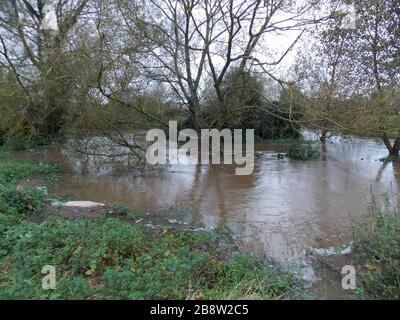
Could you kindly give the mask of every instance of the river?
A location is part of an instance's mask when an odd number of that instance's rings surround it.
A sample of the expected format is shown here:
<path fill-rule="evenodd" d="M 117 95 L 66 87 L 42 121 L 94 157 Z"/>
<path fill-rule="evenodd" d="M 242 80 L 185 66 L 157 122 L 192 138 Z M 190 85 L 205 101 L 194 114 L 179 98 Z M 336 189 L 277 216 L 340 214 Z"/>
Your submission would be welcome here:
<path fill-rule="evenodd" d="M 161 174 L 141 177 L 127 173 L 117 175 L 109 166 L 97 167 L 87 163 L 67 148 L 55 147 L 33 153 L 24 153 L 23 158 L 57 161 L 63 171 L 61 181 L 49 192 L 52 196 L 73 198 L 79 200 L 90 200 L 108 203 L 122 203 L 139 212 L 167 212 L 170 218 L 177 217 L 193 224 L 201 224 L 208 228 L 229 227 L 242 249 L 255 254 L 264 254 L 287 268 L 303 273 L 305 278 L 316 281 L 315 294 L 320 298 L 341 298 L 340 281 L 323 279 L 318 282 L 319 277 L 310 265 L 306 252 L 310 247 L 348 245 L 352 238 L 352 224 L 367 214 L 372 194 L 379 196 L 385 193 L 391 194 L 394 199 L 398 199 L 400 180 L 400 165 L 396 163 L 384 163 L 378 160 L 387 155 L 387 150 L 380 140 L 361 138 L 344 139 L 336 138 L 321 148 L 321 160 L 306 162 L 277 158 L 278 146 L 263 144 L 256 146 L 255 172 L 250 176 L 235 176 L 235 167 L 226 165 L 212 166 L 190 166 L 180 165 L 172 166 Z"/>

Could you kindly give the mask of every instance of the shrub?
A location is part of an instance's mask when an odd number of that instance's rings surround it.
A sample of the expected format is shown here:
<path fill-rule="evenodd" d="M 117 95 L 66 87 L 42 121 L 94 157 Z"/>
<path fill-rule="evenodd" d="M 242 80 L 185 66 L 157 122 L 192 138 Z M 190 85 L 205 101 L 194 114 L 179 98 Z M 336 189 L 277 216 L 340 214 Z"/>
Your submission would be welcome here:
<path fill-rule="evenodd" d="M 175 299 L 198 298 L 206 299 L 247 297 L 251 292 L 252 298 L 275 298 L 286 297 L 292 287 L 291 276 L 278 276 L 265 270 L 249 256 L 239 255 L 232 259 L 223 259 L 224 250 L 219 244 L 221 235 L 214 233 L 188 234 L 184 233 L 166 234 L 159 237 L 151 233 L 144 233 L 139 229 L 117 219 L 108 219 L 95 222 L 83 219 L 72 221 L 53 217 L 39 225 L 24 222 L 11 228 L 3 237 L 13 250 L 1 260 L 2 272 L 0 276 L 0 297 L 32 299 L 42 298 L 57 299 L 82 299 L 93 298 L 120 299 Z M 41 268 L 45 265 L 52 265 L 56 267 L 58 289 L 47 294 L 41 287 Z"/>
<path fill-rule="evenodd" d="M 13 162 L 6 161 L 0 163 L 0 177 L 1 177 L 8 182 L 12 182 L 20 179 L 24 179 L 29 178 L 33 176 L 40 175 L 48 175 L 57 172 L 57 166 L 48 163 L 39 165 L 26 162 L 13 161 Z"/>
<path fill-rule="evenodd" d="M 10 158 L 10 153 L 7 151 L 3 149 L 0 149 L 0 160 L 5 160 Z"/>
<path fill-rule="evenodd" d="M 310 143 L 308 142 L 297 141 L 299 142 L 295 142 L 290 145 L 288 153 L 288 157 L 294 160 L 298 160 L 305 161 L 315 160 L 319 158 L 320 154 L 319 150 Z"/>
<path fill-rule="evenodd" d="M 289 298 L 290 294 L 289 288 L 293 287 L 294 283 L 293 275 L 287 274 L 278 275 L 271 271 L 264 270 L 260 262 L 255 260 L 247 255 L 240 253 L 224 264 L 222 269 L 218 276 L 216 288 L 209 292 L 209 299 L 268 299 Z"/>
<path fill-rule="evenodd" d="M 120 204 L 115 204 L 112 206 L 112 210 L 115 216 L 122 218 L 126 218 L 129 220 L 133 220 L 137 219 L 136 215 L 135 214 L 131 209 L 124 205 Z"/>
<path fill-rule="evenodd" d="M 19 236 L 18 231 L 29 215 L 40 214 L 43 210 L 46 199 L 42 191 L 35 189 L 25 189 L 15 186 L 14 182 L 19 179 L 31 177 L 33 175 L 44 174 L 48 174 L 56 171 L 55 166 L 49 164 L 43 165 L 37 165 L 29 163 L 13 161 L 9 161 L 9 153 L 0 149 L 0 239 L 0 257 L 8 253 L 14 246 Z"/>
<path fill-rule="evenodd" d="M 20 151 L 29 149 L 33 149 L 39 147 L 49 145 L 55 137 L 52 138 L 52 139 L 44 134 L 29 132 L 17 131 L 15 132 L 11 132 L 4 134 L 3 139 L 3 143 L 6 147 L 15 151 Z"/>
<path fill-rule="evenodd" d="M 371 206 L 371 213 L 368 219 L 355 227 L 355 243 L 356 261 L 359 266 L 358 279 L 359 286 L 358 293 L 361 298 L 374 299 L 389 299 L 400 300 L 400 211 L 390 204 L 386 197 L 385 202 L 385 206 L 382 210 L 375 201 Z"/>
<path fill-rule="evenodd" d="M 57 274 L 64 279 L 62 283 L 65 290 L 57 290 L 56 297 L 71 298 L 84 298 L 88 296 L 88 286 L 82 284 L 82 279 L 89 280 L 90 276 L 94 277 L 103 273 L 105 269 L 111 266 L 117 270 L 124 264 L 124 260 L 139 256 L 144 247 L 142 242 L 143 238 L 142 233 L 137 229 L 120 221 L 111 219 L 99 224 L 86 220 L 69 221 L 58 218 L 48 218 L 45 222 L 39 225 L 30 223 L 24 223 L 11 229 L 2 237 L 7 238 L 9 243 L 14 240 L 13 254 L 9 257 L 13 282 L 6 290 L 17 297 L 32 298 L 42 297 L 43 291 L 40 285 L 42 276 L 39 271 L 46 265 L 52 265 L 56 267 Z M 66 288 L 73 288 L 86 287 L 81 293 L 76 292 L 70 295 L 71 291 Z"/>
<path fill-rule="evenodd" d="M 45 197 L 40 191 L 18 188 L 13 183 L 19 179 L 27 178 L 33 175 L 53 173 L 56 168 L 51 165 L 37 165 L 21 162 L 12 162 L 6 157 L 0 160 L 0 299 L 95 299 L 99 298 L 116 299 L 157 299 L 236 298 L 252 296 L 258 298 L 274 298 L 287 297 L 292 287 L 291 275 L 280 276 L 265 270 L 251 256 L 239 255 L 233 259 L 228 257 L 227 250 L 221 243 L 229 244 L 225 234 L 218 232 L 189 234 L 171 232 L 165 229 L 161 232 L 138 228 L 124 221 L 135 215 L 129 209 L 121 205 L 113 206 L 117 218 L 100 218 L 96 220 L 84 219 L 70 220 L 59 217 L 50 216 L 40 223 L 32 223 L 30 217 L 34 214 L 43 213 Z M 43 291 L 41 284 L 42 278 L 41 269 L 49 264 L 56 268 L 57 290 Z"/>

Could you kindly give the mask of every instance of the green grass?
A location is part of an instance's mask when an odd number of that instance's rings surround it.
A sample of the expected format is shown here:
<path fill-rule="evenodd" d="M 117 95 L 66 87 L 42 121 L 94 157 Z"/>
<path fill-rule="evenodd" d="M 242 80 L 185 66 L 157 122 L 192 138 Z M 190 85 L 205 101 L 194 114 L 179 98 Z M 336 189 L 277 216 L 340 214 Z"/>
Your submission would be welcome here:
<path fill-rule="evenodd" d="M 4 139 L 5 144 L 4 147 L 11 150 L 16 151 L 27 150 L 49 145 L 51 142 L 49 138 L 40 135 L 32 136 L 28 136 L 22 133 L 17 133 L 5 135 Z"/>
<path fill-rule="evenodd" d="M 293 143 L 289 145 L 288 156 L 289 158 L 293 160 L 308 161 L 316 160 L 320 157 L 320 153 L 316 146 L 315 148 L 312 143 L 303 141 L 298 141 L 300 142 L 293 142 Z"/>
<path fill-rule="evenodd" d="M 367 220 L 355 227 L 355 262 L 358 266 L 357 281 L 358 279 L 358 296 L 363 299 L 387 299 L 400 300 L 400 211 L 385 196 L 385 207 L 382 208 L 374 201 L 371 207 L 371 213 Z"/>
<path fill-rule="evenodd" d="M 0 286 L 0 299 L 165 299 L 234 299 L 239 298 L 270 299 L 287 298 L 294 283 L 291 275 L 280 275 L 264 270 L 260 264 L 249 256 L 238 253 L 232 258 L 224 259 L 225 250 L 218 245 L 221 235 L 217 233 L 207 234 L 203 233 L 193 234 L 179 233 L 155 235 L 117 219 L 109 219 L 94 221 L 83 219 L 74 221 L 53 217 L 47 218 L 41 225 L 20 221 L 16 215 L 12 221 L 8 221 L 8 228 L 2 232 Z M 44 291 L 41 287 L 41 280 L 43 276 L 40 271 L 45 264 L 55 266 L 57 274 L 57 289 L 53 291 Z"/>
<path fill-rule="evenodd" d="M 262 142 L 271 144 L 276 145 L 283 145 L 285 146 L 290 145 L 296 143 L 301 143 L 305 142 L 304 138 L 300 137 L 296 138 L 283 138 L 269 139 L 265 139 L 259 138 L 262 139 Z"/>
<path fill-rule="evenodd" d="M 51 175 L 57 172 L 57 168 L 52 164 L 45 164 L 37 165 L 29 163 L 23 162 L 12 161 L 8 162 L 0 163 L 0 176 L 4 181 L 9 182 L 18 181 L 16 180 L 30 178 L 34 176 L 46 175 Z"/>
<path fill-rule="evenodd" d="M 219 231 L 198 233 L 175 232 L 169 229 L 155 231 L 129 223 L 134 214 L 127 208 L 122 205 L 115 205 L 112 209 L 114 213 L 113 218 L 84 219 L 70 220 L 61 217 L 49 216 L 40 223 L 33 223 L 35 215 L 43 215 L 46 203 L 45 195 L 37 190 L 16 188 L 15 181 L 38 175 L 53 173 L 54 167 L 11 161 L 9 156 L 0 157 L 0 299 L 237 299 L 241 298 L 262 299 L 279 299 L 288 298 L 294 285 L 294 279 L 292 275 L 265 269 L 261 263 L 248 255 L 231 251 L 230 238 L 224 233 Z M 42 268 L 47 265 L 53 265 L 56 269 L 57 290 L 46 291 L 42 289 Z"/>
<path fill-rule="evenodd" d="M 57 166 L 51 163 L 47 163 L 37 164 L 32 162 L 24 161 L 19 161 L 14 159 L 9 151 L 5 149 L 0 149 L 0 182 L 7 183 L 13 183 L 18 182 L 18 180 L 26 179 L 40 176 L 45 178 L 49 178 L 49 176 L 53 176 L 59 172 Z"/>
<path fill-rule="evenodd" d="M 389 155 L 389 156 L 379 159 L 380 161 L 385 163 L 392 162 L 397 161 L 395 162 L 400 162 L 400 158 L 399 156 L 395 156 Z"/>
<path fill-rule="evenodd" d="M 8 158 L 10 158 L 10 152 L 4 149 L 5 148 L 0 148 L 0 161 L 2 161 Z"/>
<path fill-rule="evenodd" d="M 36 177 L 42 177 L 46 178 L 57 173 L 57 169 L 55 165 L 49 164 L 43 164 L 41 165 L 32 163 L 13 160 L 8 152 L 0 148 L 0 235 L 3 236 L 11 229 L 17 226 L 27 220 L 28 216 L 38 215 L 42 212 L 45 205 L 45 195 L 40 190 L 34 189 L 24 189 L 16 186 L 16 184 L 19 180 Z M 1 237 L 0 251 L 0 255 L 4 255 L 7 251 L 8 245 L 8 238 Z"/>
<path fill-rule="evenodd" d="M 122 204 L 115 204 L 112 206 L 112 210 L 113 214 L 120 218 L 125 218 L 129 220 L 134 220 L 138 218 L 133 211 L 129 208 Z"/>

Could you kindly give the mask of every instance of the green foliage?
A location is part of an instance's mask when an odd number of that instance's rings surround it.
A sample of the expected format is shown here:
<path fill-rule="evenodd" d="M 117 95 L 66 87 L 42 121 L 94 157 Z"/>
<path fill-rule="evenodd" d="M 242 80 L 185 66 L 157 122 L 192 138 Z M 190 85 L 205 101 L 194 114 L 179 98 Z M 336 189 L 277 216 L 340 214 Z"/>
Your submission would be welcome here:
<path fill-rule="evenodd" d="M 5 146 L 13 150 L 18 151 L 37 148 L 38 147 L 48 145 L 50 144 L 50 140 L 43 135 L 37 133 L 33 135 L 18 131 L 13 133 L 7 134 L 4 136 L 4 140 Z"/>
<path fill-rule="evenodd" d="M 371 207 L 371 214 L 367 221 L 355 227 L 355 242 L 356 262 L 359 264 L 358 281 L 359 288 L 358 293 L 361 298 L 372 299 L 387 299 L 400 300 L 400 211 L 390 204 L 386 196 L 385 203 L 385 208 L 380 208 L 375 201 Z"/>
<path fill-rule="evenodd" d="M 57 281 L 57 292 L 50 295 L 49 298 L 53 300 L 63 300 L 61 299 L 73 300 L 89 298 L 93 295 L 93 291 L 91 286 L 89 282 L 84 277 L 76 276 L 64 276 Z"/>
<path fill-rule="evenodd" d="M 43 209 L 45 201 L 45 197 L 43 193 L 38 190 L 17 190 L 12 186 L 8 186 L 0 185 L 0 239 L 1 237 L 0 246 L 0 258 L 9 253 L 13 248 L 15 244 L 15 240 L 20 237 L 19 228 L 24 225 L 28 216 L 30 216 L 41 213 Z"/>
<path fill-rule="evenodd" d="M 287 298 L 293 286 L 293 278 L 289 275 L 278 275 L 264 269 L 262 265 L 247 255 L 237 254 L 233 258 L 227 255 L 229 242 L 227 236 L 221 232 L 201 233 L 177 233 L 164 229 L 160 232 L 143 229 L 126 222 L 126 218 L 134 217 L 134 213 L 123 205 L 113 206 L 114 218 L 84 219 L 70 220 L 60 217 L 50 216 L 40 223 L 34 223 L 32 217 L 44 212 L 45 196 L 38 190 L 16 188 L 13 183 L 17 179 L 54 172 L 52 167 L 0 160 L 0 299 L 206 299 L 261 298 L 266 299 Z M 46 264 L 56 267 L 57 290 L 44 291 L 41 285 L 42 277 L 41 270 Z"/>
<path fill-rule="evenodd" d="M 291 276 L 278 276 L 266 271 L 250 257 L 238 254 L 232 259 L 222 260 L 224 250 L 219 246 L 220 234 L 189 234 L 183 233 L 165 234 L 158 238 L 118 219 L 108 219 L 100 221 L 78 220 L 73 221 L 51 217 L 39 225 L 24 222 L 11 228 L 2 236 L 13 250 L 1 260 L 2 271 L 0 278 L 0 298 L 14 298 L 35 299 L 39 298 L 60 299 L 81 299 L 92 298 L 121 299 L 175 299 L 198 298 L 212 299 L 219 298 L 230 299 L 250 296 L 257 298 L 285 298 L 293 284 Z M 42 290 L 40 269 L 45 265 L 56 266 L 58 278 L 58 289 L 49 293 Z"/>
<path fill-rule="evenodd" d="M 10 239 L 14 237 L 13 232 L 9 233 L 10 230 L 24 222 L 29 215 L 35 215 L 41 213 L 44 207 L 45 201 L 45 196 L 42 191 L 35 189 L 25 189 L 16 187 L 15 182 L 20 179 L 30 178 L 34 176 L 52 174 L 58 169 L 52 164 L 37 165 L 25 162 L 12 161 L 8 152 L 4 150 L 0 150 L 0 234 L 2 237 L 0 244 L 0 257 L 7 252 L 13 247 L 13 243 Z"/>
<path fill-rule="evenodd" d="M 127 219 L 132 220 L 136 219 L 136 216 L 134 212 L 129 208 L 124 205 L 120 204 L 115 204 L 112 206 L 112 210 L 114 214 L 121 218 L 129 218 Z"/>
<path fill-rule="evenodd" d="M 299 140 L 299 141 L 292 143 L 289 147 L 288 156 L 290 159 L 297 160 L 306 161 L 315 160 L 319 158 L 320 154 L 319 150 L 310 143 Z"/>
<path fill-rule="evenodd" d="M 271 139 L 296 138 L 300 136 L 299 131 L 299 126 L 295 123 L 292 111 L 293 105 L 287 101 L 268 101 L 263 94 L 266 90 L 266 84 L 264 79 L 255 73 L 245 72 L 240 72 L 235 68 L 228 73 L 224 82 L 221 88 L 224 96 L 222 100 L 218 98 L 213 89 L 207 93 L 207 98 L 202 108 L 205 121 L 207 124 L 214 128 L 218 126 L 221 118 L 225 119 L 222 127 L 230 129 L 254 129 L 256 137 L 263 139 Z M 182 128 L 195 128 L 195 121 L 191 115 L 182 124 Z M 221 110 L 221 103 L 224 107 L 224 111 Z"/>
<path fill-rule="evenodd" d="M 0 193 L 0 202 L 4 208 L 4 206 L 11 208 L 16 209 L 18 213 L 35 212 L 41 211 L 43 204 L 45 200 L 42 192 L 36 189 L 29 189 L 25 190 L 12 188 L 4 188 Z"/>
<path fill-rule="evenodd" d="M 10 152 L 6 151 L 8 150 L 0 149 L 0 160 L 2 161 L 10 158 Z"/>
<path fill-rule="evenodd" d="M 287 288 L 292 288 L 294 284 L 294 278 L 289 274 L 285 274 L 278 276 L 270 270 L 264 270 L 260 262 L 255 260 L 249 256 L 244 254 L 237 254 L 235 257 L 226 263 L 217 277 L 217 283 L 216 287 L 208 292 L 207 298 L 214 299 L 275 299 L 290 298 L 290 292 Z"/>
<path fill-rule="evenodd" d="M 396 162 L 400 161 L 400 157 L 396 156 L 392 156 L 390 155 L 386 157 L 380 159 L 380 161 L 385 163 L 392 162 L 396 161 Z"/>
<path fill-rule="evenodd" d="M 57 172 L 57 167 L 53 164 L 47 163 L 38 165 L 26 162 L 10 161 L 0 162 L 0 175 L 4 180 L 8 182 L 12 182 L 21 179 L 25 179 L 33 176 L 44 175 L 48 175 L 53 174 Z"/>
<path fill-rule="evenodd" d="M 179 235 L 167 236 L 153 244 L 149 243 L 150 249 L 135 261 L 129 261 L 123 271 L 108 270 L 103 276 L 106 288 L 105 293 L 108 298 L 116 297 L 126 299 L 185 299 L 190 288 L 194 288 L 200 290 L 208 285 L 212 285 L 216 272 L 214 266 L 210 264 L 211 254 L 203 250 L 199 250 L 194 246 L 190 246 L 190 242 L 197 242 L 193 239 L 187 239 L 182 243 L 182 237 L 186 235 Z"/>

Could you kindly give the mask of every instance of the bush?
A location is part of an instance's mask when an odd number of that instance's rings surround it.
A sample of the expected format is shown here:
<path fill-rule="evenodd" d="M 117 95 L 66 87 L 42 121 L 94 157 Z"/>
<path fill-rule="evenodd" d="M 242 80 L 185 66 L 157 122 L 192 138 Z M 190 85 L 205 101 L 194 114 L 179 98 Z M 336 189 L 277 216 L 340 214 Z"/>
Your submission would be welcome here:
<path fill-rule="evenodd" d="M 3 149 L 0 149 L 0 160 L 5 160 L 10 158 L 10 153 L 7 151 Z"/>
<path fill-rule="evenodd" d="M 22 214 L 31 213 L 35 213 L 40 212 L 43 207 L 45 201 L 45 197 L 43 193 L 39 190 L 35 189 L 25 189 L 27 190 L 12 188 L 4 188 L 0 193 L 0 202 L 2 207 L 6 207 L 15 209 L 18 213 Z"/>
<path fill-rule="evenodd" d="M 0 297 L 32 299 L 42 298 L 57 299 L 85 299 L 89 298 L 118 299 L 175 299 L 198 298 L 206 299 L 247 297 L 251 293 L 254 298 L 273 298 L 286 297 L 293 284 L 291 276 L 278 276 L 263 270 L 261 266 L 248 256 L 238 255 L 232 259 L 223 260 L 224 249 L 219 246 L 220 235 L 215 233 L 207 234 L 165 234 L 159 238 L 149 233 L 144 233 L 139 229 L 117 219 L 108 219 L 95 222 L 83 219 L 73 221 L 51 217 L 41 224 L 22 223 L 12 228 L 4 235 L 9 245 L 13 244 L 13 251 L 1 260 L 2 271 L 0 277 Z M 58 289 L 49 293 L 42 290 L 40 269 L 45 265 L 52 265 L 56 267 Z"/>
<path fill-rule="evenodd" d="M 28 189 L 26 190 L 17 190 L 13 185 L 4 185 L 0 184 L 0 258 L 11 251 L 15 244 L 15 239 L 19 237 L 19 232 L 16 232 L 19 226 L 23 224 L 29 215 L 38 214 L 42 212 L 45 202 L 45 196 L 41 191 Z"/>
<path fill-rule="evenodd" d="M 35 189 L 25 189 L 16 187 L 15 183 L 17 179 L 29 178 L 35 175 L 40 175 L 53 173 L 57 170 L 55 166 L 50 164 L 42 165 L 37 165 L 23 162 L 11 161 L 9 153 L 0 149 L 0 235 L 1 239 L 0 244 L 0 257 L 6 254 L 12 249 L 15 244 L 15 233 L 18 227 L 24 223 L 28 216 L 42 213 L 46 199 L 42 191 Z"/>
<path fill-rule="evenodd" d="M 70 220 L 59 217 L 49 216 L 40 224 L 31 222 L 32 215 L 44 212 L 45 197 L 40 191 L 18 188 L 13 184 L 17 180 L 39 174 L 54 173 L 54 166 L 9 161 L 7 156 L 0 160 L 0 299 L 194 299 L 239 298 L 243 297 L 264 298 L 278 298 L 287 297 L 293 286 L 292 276 L 288 275 L 277 275 L 267 271 L 250 256 L 240 255 L 228 259 L 227 248 L 220 243 L 228 243 L 225 235 L 219 232 L 190 234 L 186 233 L 175 233 L 165 228 L 162 232 L 139 228 L 124 221 L 135 215 L 129 209 L 121 205 L 113 206 L 117 218 L 82 219 Z M 41 269 L 49 264 L 56 268 L 57 290 L 43 291 L 41 284 L 42 278 Z"/>
<path fill-rule="evenodd" d="M 315 160 L 319 158 L 320 154 L 319 150 L 310 143 L 299 140 L 298 142 L 295 142 L 290 145 L 288 153 L 288 157 L 291 159 L 295 160 L 308 161 Z"/>
<path fill-rule="evenodd" d="M 124 205 L 120 204 L 114 204 L 112 207 L 112 212 L 118 217 L 122 218 L 126 218 L 130 220 L 133 220 L 137 218 L 134 212 L 129 208 Z"/>
<path fill-rule="evenodd" d="M 355 242 L 356 262 L 360 271 L 358 273 L 358 293 L 361 298 L 374 299 L 387 299 L 400 300 L 400 211 L 390 204 L 386 196 L 385 203 L 385 208 L 380 208 L 375 201 L 371 206 L 371 214 L 367 220 L 355 227 Z"/>
<path fill-rule="evenodd" d="M 284 274 L 277 276 L 274 272 L 263 269 L 259 261 L 255 261 L 254 259 L 247 255 L 239 253 L 224 265 L 221 271 L 218 275 L 216 288 L 210 291 L 208 298 L 213 299 L 227 299 L 231 300 L 246 299 L 282 299 L 291 297 L 288 288 L 292 288 L 294 284 L 294 278 L 289 274 Z"/>
<path fill-rule="evenodd" d="M 0 129 L 0 146 L 4 145 L 5 141 L 5 138 L 6 132 Z"/>
<path fill-rule="evenodd" d="M 42 175 L 46 175 L 53 174 L 57 172 L 57 167 L 54 165 L 49 163 L 45 164 L 41 164 L 39 165 L 26 162 L 10 161 L 0 162 L 0 177 L 7 182 L 15 182 L 16 180 L 29 178 L 33 176 Z"/>
<path fill-rule="evenodd" d="M 52 141 L 61 140 L 63 136 L 58 136 L 50 137 L 44 134 L 42 134 L 38 131 L 30 132 L 24 132 L 23 130 L 19 130 L 14 132 L 3 132 L 3 135 L 0 134 L 0 146 L 3 145 L 8 148 L 14 151 L 19 151 L 38 148 L 39 147 L 46 146 L 50 145 Z"/>

